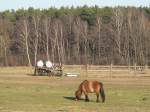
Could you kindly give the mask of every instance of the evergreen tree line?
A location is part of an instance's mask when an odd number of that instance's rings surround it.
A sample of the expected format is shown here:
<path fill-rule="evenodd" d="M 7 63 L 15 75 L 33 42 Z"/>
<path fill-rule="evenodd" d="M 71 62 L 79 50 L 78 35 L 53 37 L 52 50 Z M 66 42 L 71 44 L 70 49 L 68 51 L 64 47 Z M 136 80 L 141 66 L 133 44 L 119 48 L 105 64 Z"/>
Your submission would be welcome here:
<path fill-rule="evenodd" d="M 69 64 L 93 64 L 106 65 L 112 63 L 118 65 L 132 65 L 136 63 L 138 65 L 144 65 L 149 64 L 150 56 L 150 8 L 146 7 L 141 8 L 129 7 L 117 7 L 113 8 L 109 7 L 100 8 L 96 6 L 92 7 L 83 6 L 83 7 L 72 8 L 64 7 L 58 9 L 54 8 L 44 9 L 38 9 L 30 8 L 26 10 L 24 9 L 15 10 L 0 12 L 0 66 L 20 66 L 35 65 L 38 60 L 50 60 L 54 63 Z"/>

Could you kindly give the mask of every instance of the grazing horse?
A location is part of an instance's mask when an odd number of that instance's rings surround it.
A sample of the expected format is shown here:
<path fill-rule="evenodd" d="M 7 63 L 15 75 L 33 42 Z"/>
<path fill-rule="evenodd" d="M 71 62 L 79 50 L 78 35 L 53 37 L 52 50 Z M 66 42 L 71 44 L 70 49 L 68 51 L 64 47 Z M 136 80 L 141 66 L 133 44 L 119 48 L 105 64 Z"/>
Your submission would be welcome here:
<path fill-rule="evenodd" d="M 88 94 L 89 93 L 96 93 L 97 99 L 96 101 L 99 102 L 99 95 L 101 95 L 102 101 L 103 102 L 105 102 L 105 95 L 103 87 L 103 84 L 101 82 L 95 81 L 90 81 L 86 80 L 84 81 L 79 85 L 78 89 L 75 93 L 76 100 L 80 100 L 80 98 L 83 92 L 85 96 L 85 101 L 89 102 L 87 101 L 89 101 Z"/>

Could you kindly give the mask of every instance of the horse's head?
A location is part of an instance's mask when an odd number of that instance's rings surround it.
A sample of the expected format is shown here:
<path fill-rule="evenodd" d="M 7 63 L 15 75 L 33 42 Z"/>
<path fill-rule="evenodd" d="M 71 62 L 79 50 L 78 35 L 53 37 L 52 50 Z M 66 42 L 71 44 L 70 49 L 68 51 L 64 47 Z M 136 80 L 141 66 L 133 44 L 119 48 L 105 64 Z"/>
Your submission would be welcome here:
<path fill-rule="evenodd" d="M 78 89 L 75 93 L 75 94 L 76 99 L 74 100 L 80 100 L 82 92 L 79 90 Z"/>

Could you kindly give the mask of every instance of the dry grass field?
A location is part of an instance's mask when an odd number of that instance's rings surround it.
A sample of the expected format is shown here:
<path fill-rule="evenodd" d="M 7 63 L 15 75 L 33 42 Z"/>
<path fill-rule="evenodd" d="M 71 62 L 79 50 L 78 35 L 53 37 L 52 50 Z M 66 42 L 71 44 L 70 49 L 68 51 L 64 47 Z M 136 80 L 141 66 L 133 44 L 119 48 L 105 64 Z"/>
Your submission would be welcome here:
<path fill-rule="evenodd" d="M 20 67 L 13 67 L 11 68 L 0 68 L 0 112 L 150 112 L 150 77 L 146 76 L 139 75 L 134 77 L 107 77 L 109 76 L 103 77 L 80 77 L 82 76 L 76 77 L 58 77 L 36 76 L 32 76 L 34 68 Z M 104 87 L 106 95 L 106 103 L 95 103 L 96 98 L 95 94 L 89 94 L 91 102 L 86 102 L 82 100 L 80 101 L 74 101 L 74 93 L 81 81 L 85 80 L 85 79 L 102 81 L 104 83 Z"/>

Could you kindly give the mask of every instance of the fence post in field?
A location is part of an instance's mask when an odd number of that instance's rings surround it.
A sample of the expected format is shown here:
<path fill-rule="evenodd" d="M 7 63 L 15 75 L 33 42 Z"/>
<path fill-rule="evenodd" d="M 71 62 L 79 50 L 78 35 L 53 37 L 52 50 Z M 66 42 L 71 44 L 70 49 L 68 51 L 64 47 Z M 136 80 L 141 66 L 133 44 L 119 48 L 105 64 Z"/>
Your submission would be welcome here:
<path fill-rule="evenodd" d="M 63 63 L 61 68 L 62 74 L 63 77 L 64 75 L 64 67 Z"/>
<path fill-rule="evenodd" d="M 146 71 L 148 69 L 148 65 L 146 63 L 145 68 Z"/>
<path fill-rule="evenodd" d="M 148 65 L 146 64 L 144 68 L 144 70 L 147 74 L 148 69 Z"/>
<path fill-rule="evenodd" d="M 137 66 L 136 68 L 136 62 L 134 65 L 134 73 L 136 76 L 136 70 Z"/>
<path fill-rule="evenodd" d="M 128 66 L 128 73 L 130 74 L 131 69 L 130 68 L 130 63 Z"/>
<path fill-rule="evenodd" d="M 86 64 L 86 77 L 88 77 L 88 64 Z"/>
<path fill-rule="evenodd" d="M 113 64 L 111 62 L 110 67 L 110 77 L 112 77 L 112 70 Z"/>
<path fill-rule="evenodd" d="M 82 65 L 78 65 L 80 66 L 79 73 L 80 71 L 80 76 L 83 72 L 82 71 Z"/>

